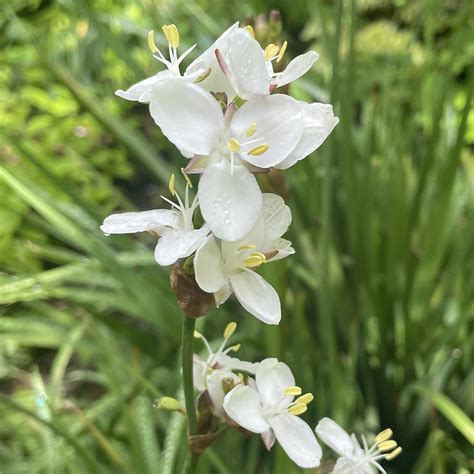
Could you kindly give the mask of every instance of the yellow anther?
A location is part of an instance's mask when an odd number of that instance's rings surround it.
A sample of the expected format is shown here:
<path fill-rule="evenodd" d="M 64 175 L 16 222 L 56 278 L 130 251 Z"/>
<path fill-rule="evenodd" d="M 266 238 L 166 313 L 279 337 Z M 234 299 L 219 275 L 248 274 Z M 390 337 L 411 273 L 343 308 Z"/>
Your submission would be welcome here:
<path fill-rule="evenodd" d="M 388 440 L 392 437 L 393 433 L 393 431 L 389 428 L 380 432 L 375 438 L 375 442 L 377 443 L 381 443 Z"/>
<path fill-rule="evenodd" d="M 382 452 L 386 452 L 391 451 L 397 447 L 398 446 L 395 440 L 388 440 L 378 444 L 378 449 Z"/>
<path fill-rule="evenodd" d="M 237 344 L 231 347 L 233 352 L 238 352 L 240 350 L 241 346 L 240 342 L 239 344 Z"/>
<path fill-rule="evenodd" d="M 286 52 L 287 46 L 287 41 L 285 40 L 281 47 L 276 60 L 277 63 L 280 62 L 283 57 L 285 52 Z"/>
<path fill-rule="evenodd" d="M 243 28 L 251 35 L 254 40 L 255 38 L 255 33 L 253 27 L 250 25 L 248 25 Z"/>
<path fill-rule="evenodd" d="M 268 150 L 269 146 L 268 144 L 262 144 L 253 149 L 248 152 L 248 155 L 258 156 L 264 153 Z"/>
<path fill-rule="evenodd" d="M 279 48 L 277 45 L 271 43 L 265 48 L 264 52 L 264 56 L 267 61 L 271 60 L 273 58 L 278 54 Z"/>
<path fill-rule="evenodd" d="M 197 77 L 194 81 L 194 83 L 198 83 L 197 84 L 203 81 L 209 76 L 211 72 L 211 68 L 208 68 L 204 73 Z"/>
<path fill-rule="evenodd" d="M 299 403 L 292 406 L 288 409 L 288 413 L 298 416 L 298 415 L 302 414 L 307 411 L 307 405 L 303 403 Z"/>
<path fill-rule="evenodd" d="M 194 338 L 198 339 L 202 339 L 203 337 L 203 335 L 199 332 L 196 330 L 194 332 Z"/>
<path fill-rule="evenodd" d="M 258 252 L 254 253 L 252 253 L 249 257 L 245 258 L 243 262 L 246 267 L 251 268 L 257 267 L 264 263 L 266 259 L 264 255 Z"/>
<path fill-rule="evenodd" d="M 148 46 L 152 53 L 156 53 L 158 50 L 154 40 L 154 31 L 152 30 L 150 31 L 149 31 L 147 39 L 148 43 Z"/>
<path fill-rule="evenodd" d="M 225 339 L 230 338 L 234 333 L 237 327 L 237 323 L 235 322 L 229 322 L 226 327 L 224 331 L 223 335 Z"/>
<path fill-rule="evenodd" d="M 190 188 L 194 188 L 193 187 L 192 183 L 189 177 L 186 173 L 184 168 L 181 168 L 181 171 L 185 180 L 187 184 Z"/>
<path fill-rule="evenodd" d="M 313 401 L 314 397 L 312 393 L 306 393 L 295 400 L 295 403 L 298 404 L 302 403 L 307 405 L 308 404 L 312 401 Z"/>
<path fill-rule="evenodd" d="M 386 455 L 385 458 L 388 461 L 390 461 L 397 457 L 402 451 L 402 449 L 401 447 L 397 447 L 394 451 Z"/>
<path fill-rule="evenodd" d="M 177 27 L 173 24 L 169 25 L 164 25 L 162 28 L 165 37 L 171 47 L 176 48 L 179 46 L 179 33 Z"/>
<path fill-rule="evenodd" d="M 238 152 L 240 149 L 240 145 L 238 141 L 234 138 L 231 138 L 227 143 L 227 145 L 228 149 L 232 152 Z"/>
<path fill-rule="evenodd" d="M 175 175 L 173 174 L 171 174 L 169 181 L 169 190 L 170 192 L 174 197 L 175 193 Z"/>
<path fill-rule="evenodd" d="M 244 376 L 243 374 L 239 372 L 237 375 L 239 378 L 241 383 L 245 382 L 244 381 Z"/>
<path fill-rule="evenodd" d="M 245 133 L 246 137 L 250 137 L 255 133 L 256 129 L 256 123 L 252 123 Z"/>
<path fill-rule="evenodd" d="M 302 390 L 300 387 L 296 386 L 290 386 L 286 388 L 285 388 L 283 392 L 285 396 L 297 395 L 301 395 L 302 391 Z"/>
<path fill-rule="evenodd" d="M 244 250 L 255 249 L 256 247 L 256 245 L 252 244 L 243 244 L 238 247 L 238 251 Z"/>

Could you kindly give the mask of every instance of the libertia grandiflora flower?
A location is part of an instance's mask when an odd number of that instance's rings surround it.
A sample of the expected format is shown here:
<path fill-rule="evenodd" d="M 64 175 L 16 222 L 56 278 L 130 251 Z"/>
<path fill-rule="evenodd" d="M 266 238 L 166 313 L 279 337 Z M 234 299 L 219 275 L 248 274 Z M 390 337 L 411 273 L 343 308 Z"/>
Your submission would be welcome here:
<path fill-rule="evenodd" d="M 177 204 L 162 196 L 165 201 L 171 205 L 172 209 L 157 209 L 139 212 L 129 212 L 111 215 L 106 218 L 101 226 L 101 230 L 107 235 L 114 234 L 126 234 L 142 232 L 148 232 L 159 237 L 155 250 L 155 259 L 157 263 L 164 266 L 171 265 L 181 258 L 187 257 L 194 253 L 205 241 L 210 231 L 206 223 L 199 229 L 194 229 L 193 216 L 198 206 L 198 199 L 197 195 L 190 203 L 189 192 L 192 183 L 186 175 L 186 187 L 184 201 L 174 188 L 175 178 L 173 174 L 170 179 L 169 188 L 172 195 L 177 198 Z"/>
<path fill-rule="evenodd" d="M 319 466 L 322 453 L 319 445 L 311 428 L 298 416 L 306 411 L 308 403 L 312 401 L 314 397 L 309 393 L 303 395 L 300 387 L 296 386 L 294 377 L 288 366 L 274 358 L 270 358 L 260 362 L 256 371 L 255 380 L 249 379 L 248 385 L 238 384 L 224 398 L 224 409 L 229 417 L 237 424 L 254 433 L 260 433 L 266 446 L 270 450 L 276 438 L 289 457 L 299 466 L 307 468 Z"/>
<path fill-rule="evenodd" d="M 369 447 L 364 436 L 362 436 L 363 445 L 361 446 L 357 438 L 354 434 L 350 435 L 339 425 L 334 421 L 329 418 L 322 418 L 315 430 L 320 439 L 340 456 L 337 461 L 333 473 L 336 474 L 372 474 L 377 470 L 382 473 L 386 472 L 378 462 L 384 459 L 390 461 L 400 454 L 402 450 L 392 438 L 393 433 L 391 429 L 387 429 L 378 434 L 373 445 Z"/>

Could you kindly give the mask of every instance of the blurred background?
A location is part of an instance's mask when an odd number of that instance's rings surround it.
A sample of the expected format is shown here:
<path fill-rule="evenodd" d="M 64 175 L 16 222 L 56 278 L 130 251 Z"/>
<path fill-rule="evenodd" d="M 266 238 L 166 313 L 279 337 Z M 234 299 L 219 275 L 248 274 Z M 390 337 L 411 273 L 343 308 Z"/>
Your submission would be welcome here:
<path fill-rule="evenodd" d="M 217 344 L 228 320 L 240 323 L 234 340 L 243 344 L 238 357 L 252 361 L 275 355 L 290 365 L 303 389 L 316 395 L 304 417 L 313 427 L 322 416 L 331 416 L 350 431 L 369 434 L 391 426 L 405 453 L 387 466 L 388 473 L 466 474 L 474 470 L 472 416 L 474 409 L 473 337 L 474 303 L 474 113 L 471 108 L 474 54 L 474 2 L 467 0 L 295 0 L 289 1 L 123 0 L 9 0 L 0 6 L 0 473 L 180 473 L 185 455 L 185 417 L 154 408 L 154 400 L 161 395 L 180 396 L 179 348 L 181 315 L 169 286 L 168 271 L 153 263 L 153 239 L 143 235 L 104 237 L 98 227 L 104 217 L 115 211 L 164 207 L 158 195 L 167 193 L 168 175 L 186 163 L 151 120 L 146 106 L 118 99 L 113 93 L 161 70 L 146 46 L 147 32 L 155 28 L 158 45 L 165 46 L 160 25 L 177 24 L 183 48 L 198 43 L 193 58 L 235 21 L 251 23 L 264 47 L 270 41 L 288 40 L 287 59 L 313 48 L 321 54 L 312 71 L 291 86 L 289 93 L 298 99 L 332 103 L 342 122 L 317 152 L 286 172 L 259 177 L 262 189 L 283 195 L 293 210 L 293 224 L 288 235 L 298 253 L 263 270 L 282 298 L 283 318 L 279 327 L 265 327 L 233 301 L 199 321 L 199 329 Z M 267 455 L 258 436 L 247 438 L 229 429 L 202 457 L 199 473 L 300 473 L 277 446 Z"/>

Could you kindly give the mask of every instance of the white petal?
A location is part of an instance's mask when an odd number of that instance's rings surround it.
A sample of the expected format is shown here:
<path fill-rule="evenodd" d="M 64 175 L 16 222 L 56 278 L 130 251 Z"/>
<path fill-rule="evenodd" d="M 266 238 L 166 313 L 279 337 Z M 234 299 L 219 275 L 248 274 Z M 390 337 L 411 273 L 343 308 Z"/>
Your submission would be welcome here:
<path fill-rule="evenodd" d="M 267 259 L 267 262 L 279 260 L 287 257 L 294 254 L 296 250 L 292 247 L 292 243 L 288 240 L 281 238 L 274 243 L 272 250 L 276 250 L 277 254 L 271 258 Z"/>
<path fill-rule="evenodd" d="M 194 262 L 195 278 L 198 285 L 203 291 L 210 293 L 214 293 L 218 291 L 228 282 L 224 272 L 220 249 L 216 240 L 212 235 L 210 235 L 204 245 L 198 249 L 194 258 Z"/>
<path fill-rule="evenodd" d="M 359 462 L 355 462 L 351 459 L 344 457 L 340 457 L 337 461 L 333 471 L 331 472 L 334 474 L 374 474 L 375 470 L 369 463 L 365 463 L 364 462 L 362 466 Z"/>
<path fill-rule="evenodd" d="M 322 144 L 339 122 L 339 118 L 334 116 L 332 105 L 318 103 L 308 104 L 304 102 L 300 102 L 302 107 L 304 127 L 301 139 L 296 147 L 288 157 L 275 167 L 282 169 L 287 169 L 313 152 Z"/>
<path fill-rule="evenodd" d="M 261 433 L 267 431 L 270 427 L 262 415 L 262 409 L 258 392 L 249 386 L 239 384 L 227 394 L 224 399 L 224 409 L 229 417 L 239 425 L 248 430 L 255 433 Z"/>
<path fill-rule="evenodd" d="M 232 294 L 232 290 L 227 280 L 226 283 L 216 292 L 214 292 L 214 296 L 216 307 L 218 307 L 226 302 L 228 299 Z"/>
<path fill-rule="evenodd" d="M 149 103 L 151 96 L 151 92 L 154 85 L 163 80 L 169 78 L 174 77 L 172 72 L 168 70 L 164 70 L 166 71 L 161 71 L 154 75 L 133 85 L 126 91 L 122 90 L 117 90 L 115 93 L 117 96 L 125 99 L 131 101 L 138 101 L 144 103 Z"/>
<path fill-rule="evenodd" d="M 276 74 L 272 82 L 274 84 L 278 87 L 280 87 L 294 81 L 306 73 L 311 68 L 314 63 L 319 57 L 318 52 L 310 51 L 306 53 L 295 58 L 289 63 L 284 71 Z"/>
<path fill-rule="evenodd" d="M 188 257 L 203 245 L 209 232 L 209 228 L 204 225 L 201 229 L 188 231 L 180 230 L 170 230 L 163 234 L 160 238 L 155 249 L 155 259 L 157 263 L 163 266 L 171 265 L 181 258 Z"/>
<path fill-rule="evenodd" d="M 244 166 L 234 165 L 232 170 L 231 164 L 224 159 L 207 167 L 200 180 L 198 190 L 200 207 L 204 219 L 210 227 L 215 236 L 221 239 L 233 241 L 241 239 L 254 225 L 259 215 L 262 204 L 262 195 L 255 177 Z"/>
<path fill-rule="evenodd" d="M 330 418 L 325 417 L 320 420 L 315 430 L 319 438 L 329 447 L 341 456 L 351 456 L 355 447 L 350 436 L 343 428 Z"/>
<path fill-rule="evenodd" d="M 124 234 L 142 232 L 154 230 L 160 233 L 166 227 L 179 228 L 181 215 L 174 210 L 159 209 L 139 212 L 129 212 L 111 215 L 106 218 L 100 228 L 106 234 Z"/>
<path fill-rule="evenodd" d="M 283 162 L 295 148 L 300 141 L 303 131 L 302 111 L 298 101 L 288 96 L 279 94 L 269 96 L 259 97 L 250 100 L 237 110 L 231 121 L 231 134 L 243 143 L 247 140 L 256 140 L 252 145 L 243 146 L 238 154 L 243 160 L 261 168 L 269 168 Z M 248 152 L 263 144 L 269 145 L 268 151 L 256 156 L 248 154 Z M 255 132 L 249 139 L 245 138 L 245 133 L 254 122 L 256 126 Z"/>
<path fill-rule="evenodd" d="M 259 43 L 254 39 L 250 35 L 247 31 L 241 28 L 236 31 L 233 35 L 227 60 L 231 75 L 231 82 L 239 96 L 246 99 L 260 95 L 269 95 L 269 90 L 270 80 L 263 51 Z"/>
<path fill-rule="evenodd" d="M 279 297 L 275 290 L 263 277 L 252 271 L 243 271 L 230 275 L 229 279 L 234 292 L 241 305 L 250 313 L 263 322 L 270 324 L 279 324 L 281 317 L 281 309 Z"/>
<path fill-rule="evenodd" d="M 233 33 L 238 29 L 238 21 L 227 30 L 203 53 L 190 64 L 186 70 L 186 75 L 191 75 L 196 73 L 196 71 L 205 71 L 210 69 L 210 74 L 202 81 L 197 84 L 210 92 L 225 92 L 230 100 L 234 99 L 235 94 L 234 90 L 226 76 L 222 71 L 218 63 L 215 52 L 218 49 L 226 58 L 229 51 Z"/>
<path fill-rule="evenodd" d="M 259 363 L 253 363 L 245 361 L 241 361 L 239 358 L 231 357 L 225 354 L 220 353 L 215 356 L 215 360 L 219 366 L 225 367 L 233 370 L 244 371 L 248 373 L 255 374 L 259 366 Z"/>
<path fill-rule="evenodd" d="M 194 84 L 188 83 L 178 78 L 173 78 L 165 81 L 161 81 L 153 87 L 152 95 L 150 103 L 150 112 L 155 122 L 161 129 L 163 133 L 170 141 L 187 155 L 199 154 L 208 155 L 217 143 L 224 127 L 224 120 L 222 111 L 218 103 L 211 94 Z"/>
<path fill-rule="evenodd" d="M 281 413 L 267 420 L 275 433 L 276 438 L 291 460 L 301 467 L 306 468 L 313 468 L 319 466 L 322 455 L 322 451 L 313 432 L 306 422 L 294 415 L 287 413 Z"/>
<path fill-rule="evenodd" d="M 206 390 L 205 379 L 206 372 L 208 368 L 207 364 L 199 355 L 193 354 L 193 383 L 196 389 L 200 392 Z"/>
<path fill-rule="evenodd" d="M 284 363 L 275 358 L 269 358 L 262 361 L 259 365 L 256 375 L 256 381 L 259 393 L 262 399 L 262 402 L 265 407 L 271 407 L 276 405 L 287 406 L 293 401 L 294 396 L 284 396 L 284 390 L 288 387 L 295 386 L 295 379 L 289 367 Z"/>
<path fill-rule="evenodd" d="M 272 247 L 281 236 L 287 232 L 292 220 L 292 216 L 290 208 L 285 203 L 281 197 L 275 194 L 269 193 L 264 193 L 263 195 L 262 214 L 264 222 L 265 242 L 263 252 L 273 250 Z"/>
<path fill-rule="evenodd" d="M 236 384 L 240 383 L 240 379 L 234 374 L 229 370 L 223 369 L 219 369 L 213 371 L 207 378 L 207 388 L 208 392 L 213 404 L 214 411 L 217 416 L 223 416 L 223 403 L 225 395 L 222 385 L 223 380 L 227 378 L 233 380 L 235 385 Z"/>

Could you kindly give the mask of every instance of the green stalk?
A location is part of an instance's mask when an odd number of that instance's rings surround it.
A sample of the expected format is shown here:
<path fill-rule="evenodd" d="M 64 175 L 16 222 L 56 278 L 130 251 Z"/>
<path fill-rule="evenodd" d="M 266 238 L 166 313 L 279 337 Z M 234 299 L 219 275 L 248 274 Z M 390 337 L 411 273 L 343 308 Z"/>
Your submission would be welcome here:
<path fill-rule="evenodd" d="M 182 335 L 182 366 L 183 388 L 188 424 L 188 435 L 191 436 L 197 434 L 197 420 L 194 403 L 193 363 L 193 348 L 195 325 L 195 319 L 185 316 L 183 320 Z M 184 472 L 190 474 L 195 472 L 199 458 L 198 454 L 189 453 L 188 458 L 185 465 Z"/>

